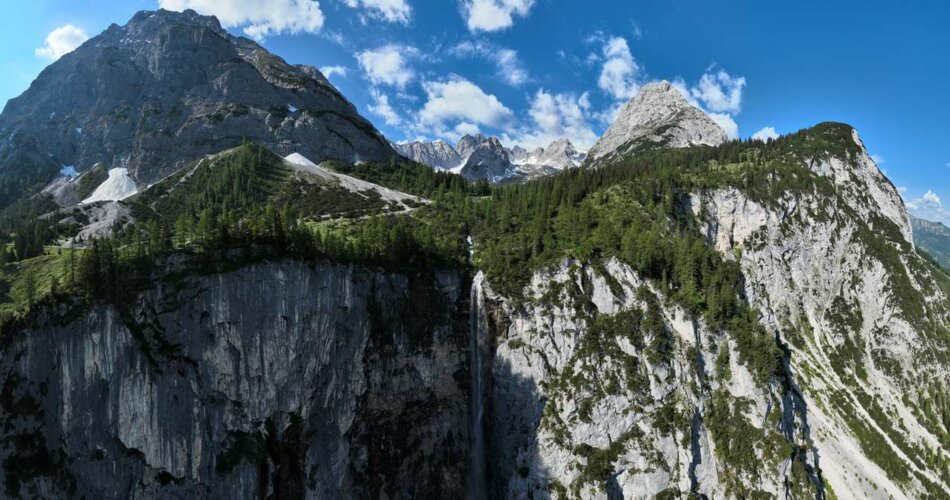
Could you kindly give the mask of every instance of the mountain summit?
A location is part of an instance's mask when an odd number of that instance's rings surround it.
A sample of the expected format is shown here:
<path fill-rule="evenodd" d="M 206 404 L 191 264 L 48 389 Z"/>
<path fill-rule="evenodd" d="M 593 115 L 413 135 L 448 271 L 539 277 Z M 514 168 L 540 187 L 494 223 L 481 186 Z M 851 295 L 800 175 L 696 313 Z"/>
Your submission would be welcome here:
<path fill-rule="evenodd" d="M 234 37 L 222 28 L 217 19 L 188 11 L 181 13 L 162 10 L 137 13 L 125 26 L 114 25 L 46 68 L 26 92 L 8 103 L 0 118 L 0 171 L 7 175 L 20 168 L 24 175 L 41 171 L 51 179 L 63 165 L 74 166 L 81 173 L 99 162 L 115 168 L 126 168 L 138 183 L 153 183 L 193 159 L 237 146 L 244 141 L 257 142 L 282 155 L 298 152 L 316 161 L 331 160 L 355 161 L 389 159 L 396 154 L 377 130 L 314 67 L 290 65 L 247 38 Z M 45 181 L 35 176 L 33 182 Z"/>
<path fill-rule="evenodd" d="M 728 137 L 721 127 L 700 109 L 690 104 L 680 92 L 667 81 L 645 85 L 637 95 L 622 107 L 616 120 L 589 152 L 588 159 L 594 162 L 614 153 L 625 155 L 640 147 L 655 144 L 665 147 L 678 148 L 699 145 L 717 146 L 727 141 Z"/>

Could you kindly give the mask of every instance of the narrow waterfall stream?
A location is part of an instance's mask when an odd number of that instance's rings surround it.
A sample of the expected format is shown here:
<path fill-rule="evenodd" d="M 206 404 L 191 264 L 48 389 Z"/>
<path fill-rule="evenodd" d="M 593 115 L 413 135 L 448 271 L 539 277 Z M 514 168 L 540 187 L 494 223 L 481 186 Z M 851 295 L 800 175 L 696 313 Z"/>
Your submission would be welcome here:
<path fill-rule="evenodd" d="M 488 500 L 486 471 L 487 461 L 484 431 L 484 407 L 486 392 L 486 383 L 487 327 L 482 289 L 484 277 L 480 271 L 473 280 L 471 292 L 470 313 L 470 346 L 471 372 L 470 465 L 468 500 Z"/>

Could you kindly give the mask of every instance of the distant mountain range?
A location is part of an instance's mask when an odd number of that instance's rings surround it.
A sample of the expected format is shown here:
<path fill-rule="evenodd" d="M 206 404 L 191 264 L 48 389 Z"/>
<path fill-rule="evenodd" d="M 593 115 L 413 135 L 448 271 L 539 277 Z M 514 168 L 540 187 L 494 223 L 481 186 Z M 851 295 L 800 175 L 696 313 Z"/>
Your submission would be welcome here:
<path fill-rule="evenodd" d="M 463 136 L 454 147 L 443 140 L 429 141 L 419 141 L 391 144 L 399 153 L 408 158 L 436 169 L 457 173 L 470 180 L 487 180 L 498 182 L 529 179 L 582 165 L 587 154 L 578 151 L 568 139 L 556 140 L 546 147 L 540 147 L 530 152 L 518 145 L 508 148 L 504 147 L 499 138 L 478 134 Z"/>
<path fill-rule="evenodd" d="M 692 105 L 667 81 L 645 85 L 635 97 L 622 107 L 616 120 L 589 152 L 579 152 L 568 139 L 559 139 L 544 147 L 529 151 L 517 145 L 505 149 L 497 138 L 477 134 L 463 136 L 454 147 L 443 141 L 420 141 L 391 145 L 403 156 L 437 169 L 455 172 L 470 180 L 488 179 L 494 182 L 517 180 L 527 180 L 583 165 L 595 167 L 607 163 L 611 158 L 628 156 L 639 150 L 659 147 L 680 148 L 700 145 L 717 146 L 729 140 L 723 129 L 701 110 Z"/>
<path fill-rule="evenodd" d="M 946 269 L 950 270 L 950 228 L 939 222 L 932 222 L 912 216 L 910 218 L 913 230 L 914 240 L 915 244 L 936 260 L 940 265 Z"/>

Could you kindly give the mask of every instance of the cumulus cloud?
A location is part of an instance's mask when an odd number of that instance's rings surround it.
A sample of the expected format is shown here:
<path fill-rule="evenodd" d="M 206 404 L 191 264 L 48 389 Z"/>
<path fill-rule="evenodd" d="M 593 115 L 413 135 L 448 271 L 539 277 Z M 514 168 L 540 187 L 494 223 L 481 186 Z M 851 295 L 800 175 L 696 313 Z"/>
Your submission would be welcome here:
<path fill-rule="evenodd" d="M 739 113 L 741 109 L 742 91 L 746 84 L 746 79 L 742 77 L 733 77 L 723 70 L 715 72 L 708 72 L 702 76 L 699 83 L 690 90 L 691 95 L 699 101 L 710 111 L 717 112 Z"/>
<path fill-rule="evenodd" d="M 510 124 L 513 118 L 513 113 L 493 95 L 488 94 L 475 84 L 458 76 L 453 76 L 445 81 L 424 82 L 423 86 L 427 99 L 418 116 L 419 126 L 435 131 L 442 131 L 453 122 L 502 128 Z"/>
<path fill-rule="evenodd" d="M 511 49 L 496 46 L 492 44 L 480 41 L 466 41 L 455 46 L 452 50 L 457 56 L 476 57 L 492 61 L 496 65 L 499 77 L 511 86 L 519 86 L 528 81 L 529 77 L 516 51 Z"/>
<path fill-rule="evenodd" d="M 476 125 L 471 123 L 463 122 L 455 126 L 453 130 L 458 136 L 471 135 L 476 135 L 481 133 L 480 128 Z"/>
<path fill-rule="evenodd" d="M 375 18 L 397 23 L 408 24 L 411 17 L 411 8 L 406 0 L 344 0 L 345 4 L 352 8 L 361 8 L 366 10 L 369 16 Z"/>
<path fill-rule="evenodd" d="M 598 80 L 599 88 L 616 99 L 628 100 L 638 92 L 639 88 L 637 77 L 640 69 L 633 56 L 625 39 L 620 37 L 611 37 L 605 41 L 602 50 L 604 61 Z"/>
<path fill-rule="evenodd" d="M 336 66 L 325 66 L 320 68 L 320 72 L 328 79 L 335 75 L 338 75 L 342 77 L 346 77 L 348 69 L 344 66 L 334 65 Z"/>
<path fill-rule="evenodd" d="M 469 30 L 474 32 L 483 31 L 490 32 L 510 28 L 514 23 L 515 16 L 526 17 L 533 5 L 535 0 L 462 0 L 462 12 Z"/>
<path fill-rule="evenodd" d="M 398 126 L 402 124 L 403 120 L 399 115 L 392 107 L 389 102 L 388 95 L 384 94 L 376 89 L 371 89 L 371 96 L 374 102 L 367 106 L 370 112 L 384 119 L 386 124 L 392 126 Z"/>
<path fill-rule="evenodd" d="M 324 24 L 325 18 L 318 1 L 314 0 L 158 0 L 159 6 L 167 10 L 180 11 L 191 9 L 203 14 L 216 16 L 225 27 L 244 27 L 244 33 L 257 40 L 262 40 L 268 36 L 286 33 L 294 34 L 319 32 Z"/>
<path fill-rule="evenodd" d="M 72 25 L 67 24 L 50 32 L 47 36 L 43 47 L 35 49 L 35 56 L 52 61 L 57 60 L 64 55 L 76 49 L 89 38 L 85 31 Z"/>
<path fill-rule="evenodd" d="M 715 113 L 707 112 L 707 115 L 724 130 L 727 136 L 731 139 L 736 139 L 738 136 L 738 126 L 734 119 L 730 114 L 724 113 Z"/>
<path fill-rule="evenodd" d="M 753 133 L 752 139 L 764 141 L 768 141 L 770 139 L 775 139 L 779 138 L 779 134 L 776 131 L 774 127 L 765 127 L 757 131 L 754 135 Z"/>
<path fill-rule="evenodd" d="M 742 96 L 742 90 L 746 85 L 746 79 L 742 77 L 733 77 L 723 70 L 715 72 L 707 71 L 701 78 L 697 85 L 689 86 L 683 78 L 678 77 L 671 81 L 671 85 L 679 91 L 690 104 L 702 110 L 714 120 L 725 131 L 729 138 L 734 139 L 738 137 L 738 126 L 735 120 L 735 115 L 741 112 Z M 766 127 L 756 133 L 752 138 L 765 140 L 773 136 L 778 137 L 774 127 Z"/>
<path fill-rule="evenodd" d="M 357 60 L 371 82 L 375 85 L 386 84 L 402 89 L 415 77 L 415 72 L 408 64 L 407 57 L 417 53 L 414 48 L 394 44 L 390 44 L 376 49 L 368 50 L 356 54 Z"/>
<path fill-rule="evenodd" d="M 941 198 L 930 189 L 923 196 L 905 202 L 907 208 L 916 216 L 926 220 L 940 222 L 950 225 L 950 210 L 943 208 Z"/>
<path fill-rule="evenodd" d="M 540 88 L 532 99 L 529 114 L 531 121 L 531 126 L 511 134 L 506 134 L 505 140 L 509 143 L 516 143 L 528 149 L 547 146 L 553 141 L 563 138 L 569 139 L 574 146 L 581 150 L 587 150 L 597 141 L 598 136 L 593 130 L 586 116 L 590 107 L 589 96 L 586 92 L 579 97 L 569 93 L 561 93 L 555 94 Z"/>

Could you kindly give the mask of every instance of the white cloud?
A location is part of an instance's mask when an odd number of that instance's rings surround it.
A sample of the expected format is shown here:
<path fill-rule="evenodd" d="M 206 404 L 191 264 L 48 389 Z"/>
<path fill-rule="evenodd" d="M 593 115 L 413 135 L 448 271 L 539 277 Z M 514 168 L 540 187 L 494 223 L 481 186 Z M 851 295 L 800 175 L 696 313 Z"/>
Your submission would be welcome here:
<path fill-rule="evenodd" d="M 690 104 L 702 110 L 725 131 L 730 140 L 738 137 L 738 126 L 733 116 L 741 111 L 742 89 L 747 85 L 744 77 L 732 77 L 722 69 L 716 73 L 707 72 L 701 78 L 697 86 L 689 87 L 683 78 L 677 77 L 670 84 L 679 91 Z M 773 136 L 778 137 L 774 127 L 765 127 L 754 134 L 752 138 L 765 140 Z"/>
<path fill-rule="evenodd" d="M 933 207 L 937 208 L 942 207 L 941 199 L 933 191 L 929 190 L 923 195 L 922 199 L 925 206 Z"/>
<path fill-rule="evenodd" d="M 733 117 L 726 113 L 707 113 L 708 116 L 722 128 L 730 139 L 736 139 L 738 136 L 738 126 Z"/>
<path fill-rule="evenodd" d="M 671 82 L 672 86 L 677 89 L 690 104 L 698 108 L 702 108 L 702 105 L 694 98 L 687 85 L 684 79 L 680 77 L 678 77 Z"/>
<path fill-rule="evenodd" d="M 530 113 L 531 127 L 506 135 L 505 142 L 518 144 L 530 150 L 539 147 L 544 147 L 561 138 L 568 138 L 579 150 L 588 150 L 599 138 L 588 122 L 586 112 L 590 108 L 589 95 L 585 93 L 579 97 L 570 93 L 552 94 L 540 88 L 531 101 Z"/>
<path fill-rule="evenodd" d="M 461 122 L 454 128 L 454 132 L 459 136 L 470 135 L 476 135 L 480 133 L 480 129 L 477 125 L 465 122 Z"/>
<path fill-rule="evenodd" d="M 916 216 L 926 220 L 941 222 L 950 225 L 950 212 L 942 206 L 942 202 L 939 196 L 930 189 L 921 197 L 905 202 L 906 207 Z"/>
<path fill-rule="evenodd" d="M 593 115 L 595 119 L 608 127 L 614 123 L 619 115 L 621 109 L 626 103 L 622 101 L 616 101 L 606 109 L 600 112 L 597 112 Z"/>
<path fill-rule="evenodd" d="M 513 25 L 515 16 L 526 17 L 533 5 L 535 0 L 462 0 L 462 12 L 469 30 L 474 32 L 481 31 L 495 31 L 508 28 Z"/>
<path fill-rule="evenodd" d="M 325 18 L 318 1 L 312 0 L 158 0 L 159 6 L 167 10 L 180 11 L 191 9 L 203 14 L 216 16 L 225 27 L 244 27 L 244 33 L 257 40 L 262 40 L 268 36 L 286 33 L 294 34 L 319 32 L 324 24 Z"/>
<path fill-rule="evenodd" d="M 384 119 L 386 124 L 392 126 L 398 126 L 402 124 L 402 119 L 398 114 L 391 106 L 389 102 L 388 95 L 384 94 L 376 89 L 371 89 L 371 96 L 375 103 L 368 105 L 369 111 L 378 116 Z"/>
<path fill-rule="evenodd" d="M 768 141 L 770 139 L 775 139 L 779 138 L 779 134 L 776 131 L 774 127 L 765 127 L 757 131 L 754 135 L 753 133 L 752 139 L 764 141 Z"/>
<path fill-rule="evenodd" d="M 489 43 L 467 41 L 459 44 L 453 48 L 452 52 L 458 55 L 483 58 L 494 62 L 498 70 L 499 77 L 511 86 L 520 86 L 529 80 L 528 72 L 524 69 L 517 52 L 511 49 L 499 47 Z"/>
<path fill-rule="evenodd" d="M 886 163 L 886 159 L 882 156 L 875 154 L 870 155 L 870 156 L 872 160 L 873 161 L 879 166 L 884 164 Z"/>
<path fill-rule="evenodd" d="M 741 109 L 742 90 L 746 83 L 745 77 L 733 77 L 723 70 L 714 73 L 708 72 L 701 77 L 699 84 L 691 89 L 692 96 L 702 103 L 706 109 L 715 112 L 739 113 Z"/>
<path fill-rule="evenodd" d="M 35 56 L 54 61 L 77 48 L 89 38 L 85 31 L 72 25 L 67 24 L 50 32 L 46 38 L 44 46 L 40 48 L 35 49 Z"/>
<path fill-rule="evenodd" d="M 346 5 L 352 8 L 362 8 L 368 10 L 370 16 L 378 19 L 382 19 L 389 22 L 396 22 L 404 24 L 408 24 L 411 17 L 411 8 L 406 0 L 344 0 Z"/>
<path fill-rule="evenodd" d="M 620 37 L 612 37 L 605 41 L 603 48 L 604 63 L 598 81 L 599 88 L 616 99 L 627 100 L 634 96 L 639 90 L 637 79 L 639 68 L 630 50 L 626 40 Z"/>
<path fill-rule="evenodd" d="M 486 94 L 480 87 L 458 76 L 452 76 L 447 81 L 437 82 L 424 82 L 423 87 L 427 96 L 427 100 L 419 114 L 420 125 L 431 130 L 443 130 L 447 123 L 456 121 L 474 125 L 481 125 L 499 128 L 504 127 L 510 123 L 514 114 L 493 95 Z"/>
<path fill-rule="evenodd" d="M 391 44 L 379 48 L 358 53 L 356 57 L 361 67 L 366 73 L 371 82 L 375 85 L 383 84 L 395 86 L 400 89 L 404 88 L 415 76 L 414 70 L 407 65 L 407 57 L 415 54 L 416 50 L 410 47 Z"/>
<path fill-rule="evenodd" d="M 338 75 L 342 77 L 346 77 L 348 71 L 346 67 L 337 65 L 335 66 L 329 66 L 321 67 L 320 71 L 325 77 L 330 78 L 335 75 Z"/>

